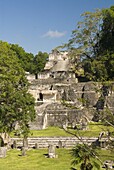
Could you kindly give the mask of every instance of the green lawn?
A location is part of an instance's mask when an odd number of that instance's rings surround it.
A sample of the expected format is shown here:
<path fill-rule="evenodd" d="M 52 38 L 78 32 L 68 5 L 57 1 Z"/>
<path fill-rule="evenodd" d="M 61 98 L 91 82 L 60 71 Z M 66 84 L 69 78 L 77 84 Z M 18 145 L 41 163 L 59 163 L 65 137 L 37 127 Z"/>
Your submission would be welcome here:
<path fill-rule="evenodd" d="M 16 150 L 12 150 L 7 153 L 7 157 L 5 158 L 0 159 L 0 170 L 66 170 L 70 169 L 70 162 L 71 158 L 69 152 L 69 150 L 57 150 L 58 158 L 52 159 L 46 158 L 45 155 L 46 153 L 47 155 L 48 151 L 47 149 L 42 149 L 40 150 L 32 150 L 28 151 L 26 156 L 22 157 L 23 156 L 18 156 L 22 153 L 21 152 Z"/>
<path fill-rule="evenodd" d="M 39 130 L 31 130 L 31 137 L 32 137 L 35 136 L 33 137 L 40 136 L 69 136 L 69 134 L 67 133 L 62 129 L 58 127 L 48 127 L 47 129 Z"/>
<path fill-rule="evenodd" d="M 66 149 L 56 149 L 56 150 L 58 157 L 59 158 L 51 159 L 47 158 L 46 159 L 45 154 L 49 153 L 47 149 L 43 149 L 35 150 L 32 149 L 32 150 L 27 151 L 27 155 L 23 157 L 21 155 L 20 157 L 21 151 L 17 150 L 11 150 L 7 152 L 7 157 L 5 158 L 0 159 L 0 170 L 70 170 L 71 166 L 71 163 L 72 159 L 70 154 L 70 150 Z M 114 130 L 112 127 L 110 127 L 104 126 L 98 123 L 90 123 L 87 131 L 68 129 L 72 132 L 77 134 L 78 132 L 81 136 L 96 137 L 94 136 L 98 137 L 100 132 L 103 131 L 107 131 L 109 130 L 113 132 Z M 58 127 L 48 127 L 47 129 L 41 130 L 35 130 L 31 131 L 31 133 L 30 137 L 47 136 L 72 136 L 68 133 L 67 133 L 62 129 Z M 109 152 L 111 151 L 102 150 L 98 150 L 100 157 L 100 158 L 102 161 L 107 160 L 114 160 L 114 153 Z M 79 170 L 79 166 L 76 168 Z M 96 170 L 96 168 L 93 168 L 93 170 Z M 102 167 L 101 170 L 103 170 Z"/>
<path fill-rule="evenodd" d="M 114 132 L 114 128 L 110 126 L 105 126 L 99 123 L 90 123 L 88 129 L 88 130 L 83 131 L 79 131 L 79 132 L 81 136 L 93 137 L 95 137 L 93 136 L 98 137 L 101 131 L 105 131 L 105 132 L 109 130 L 110 132 Z"/>
<path fill-rule="evenodd" d="M 71 161 L 72 159 L 70 154 L 70 150 L 66 149 L 56 149 L 56 152 L 58 156 L 58 158 L 54 158 L 50 159 L 51 158 L 46 158 L 45 155 L 46 153 L 47 155 L 48 151 L 47 149 L 42 149 L 38 150 L 31 150 L 27 151 L 27 155 L 23 157 L 21 155 L 20 157 L 21 151 L 17 150 L 11 150 L 7 152 L 7 154 L 6 158 L 0 158 L 0 170 L 70 170 L 71 165 Z M 110 159 L 114 160 L 114 153 L 110 153 L 110 151 L 101 150 L 98 152 L 102 155 L 99 157 L 103 160 Z M 96 170 L 95 168 L 92 170 Z M 102 168 L 100 169 L 102 170 Z M 79 170 L 79 167 L 78 168 Z"/>
<path fill-rule="evenodd" d="M 106 131 L 110 130 L 112 133 L 114 130 L 114 128 L 113 128 L 109 126 L 108 127 L 100 124 L 98 123 L 90 123 L 88 127 L 88 130 L 77 130 L 69 129 L 69 131 L 75 134 L 79 134 L 81 136 L 94 137 L 98 137 L 100 132 L 102 131 Z M 47 129 L 41 130 L 31 130 L 31 137 L 42 136 L 72 136 L 71 134 L 67 133 L 62 129 L 58 127 L 48 127 Z"/>

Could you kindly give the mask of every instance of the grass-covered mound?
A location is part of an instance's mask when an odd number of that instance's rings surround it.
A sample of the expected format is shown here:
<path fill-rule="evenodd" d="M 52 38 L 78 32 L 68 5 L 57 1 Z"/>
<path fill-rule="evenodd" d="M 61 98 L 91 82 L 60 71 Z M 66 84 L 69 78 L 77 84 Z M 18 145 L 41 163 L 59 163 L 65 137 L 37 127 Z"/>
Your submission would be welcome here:
<path fill-rule="evenodd" d="M 86 130 L 82 130 L 72 129 L 70 128 L 67 130 L 74 134 L 77 134 L 81 136 L 94 137 L 98 137 L 101 131 L 105 131 L 105 132 L 109 130 L 111 132 L 113 132 L 114 130 L 114 128 L 110 126 L 105 126 L 99 123 L 91 123 L 88 125 L 88 129 Z M 31 137 L 44 136 L 73 136 L 69 133 L 65 132 L 62 128 L 56 127 L 48 127 L 47 129 L 39 130 L 31 130 L 31 135 L 30 135 Z M 113 133 L 112 134 L 113 136 Z"/>

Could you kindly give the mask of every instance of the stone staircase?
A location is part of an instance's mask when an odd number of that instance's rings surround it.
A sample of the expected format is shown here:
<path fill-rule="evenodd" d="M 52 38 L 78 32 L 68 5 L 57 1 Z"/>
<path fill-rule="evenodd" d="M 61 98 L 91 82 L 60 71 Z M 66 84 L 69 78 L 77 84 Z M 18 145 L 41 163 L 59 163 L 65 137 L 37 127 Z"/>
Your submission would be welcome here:
<path fill-rule="evenodd" d="M 37 143 L 38 148 L 49 148 L 47 147 L 51 144 L 57 147 L 59 147 L 60 142 L 61 143 L 61 147 L 68 148 L 70 148 L 74 146 L 79 143 L 81 144 L 83 140 L 84 143 L 91 144 L 91 143 L 96 141 L 98 139 L 96 138 L 88 138 L 86 137 L 82 138 L 82 140 L 75 137 L 31 137 L 33 138 L 28 138 L 28 147 L 31 148 L 35 148 L 35 147 Z M 17 147 L 22 147 L 23 145 L 23 138 L 11 138 L 11 143 L 13 144 L 15 140 Z"/>
<path fill-rule="evenodd" d="M 45 129 L 47 124 L 47 114 L 45 112 L 46 106 L 47 106 L 51 103 L 49 102 L 45 103 L 41 104 L 43 105 L 35 106 L 36 112 L 36 118 L 34 122 L 30 122 L 29 127 L 30 125 L 30 129 L 34 130 Z"/>

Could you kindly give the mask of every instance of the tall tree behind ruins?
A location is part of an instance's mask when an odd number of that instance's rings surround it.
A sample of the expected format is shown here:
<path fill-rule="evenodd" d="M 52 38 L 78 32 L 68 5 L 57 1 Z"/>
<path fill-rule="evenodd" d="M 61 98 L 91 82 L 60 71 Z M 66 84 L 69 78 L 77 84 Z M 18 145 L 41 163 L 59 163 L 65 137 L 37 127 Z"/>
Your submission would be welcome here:
<path fill-rule="evenodd" d="M 15 125 L 18 121 L 19 128 L 20 128 L 22 133 L 26 136 L 27 135 L 29 131 L 29 127 L 28 125 L 29 121 L 33 121 L 35 118 L 34 99 L 31 94 L 28 93 L 28 82 L 25 76 L 25 72 L 21 66 L 19 60 L 16 56 L 14 51 L 12 50 L 10 45 L 6 42 L 4 42 L 0 41 L 0 106 L 1 104 L 0 111 L 0 131 L 9 133 L 14 130 L 15 126 Z"/>

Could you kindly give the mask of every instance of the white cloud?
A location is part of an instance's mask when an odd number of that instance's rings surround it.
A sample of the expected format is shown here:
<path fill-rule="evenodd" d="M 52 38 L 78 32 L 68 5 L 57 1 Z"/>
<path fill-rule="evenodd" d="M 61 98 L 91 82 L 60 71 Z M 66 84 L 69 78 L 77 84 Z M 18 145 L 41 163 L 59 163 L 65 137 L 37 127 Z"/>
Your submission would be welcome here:
<path fill-rule="evenodd" d="M 66 35 L 66 31 L 62 32 L 60 32 L 56 30 L 55 31 L 49 30 L 48 32 L 43 35 L 43 37 L 55 38 L 59 38 L 65 36 Z"/>

